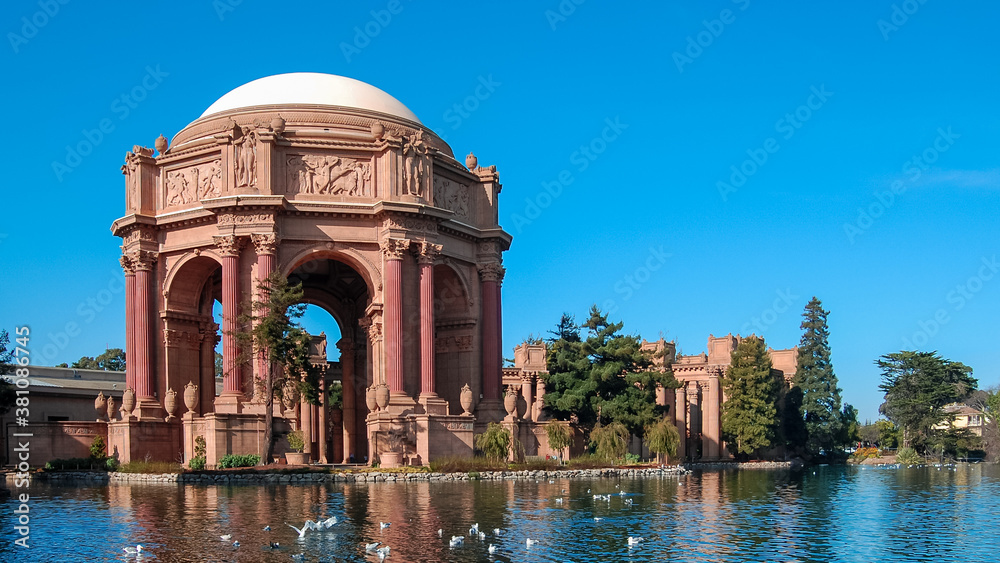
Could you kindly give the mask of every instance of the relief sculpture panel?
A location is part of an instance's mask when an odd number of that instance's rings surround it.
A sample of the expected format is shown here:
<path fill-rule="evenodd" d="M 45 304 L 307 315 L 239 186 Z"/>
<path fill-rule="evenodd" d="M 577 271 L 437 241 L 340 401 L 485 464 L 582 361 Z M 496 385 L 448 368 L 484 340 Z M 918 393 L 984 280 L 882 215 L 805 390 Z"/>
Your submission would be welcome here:
<path fill-rule="evenodd" d="M 169 207 L 190 204 L 204 199 L 222 196 L 222 173 L 221 160 L 216 160 L 209 163 L 202 164 L 179 170 L 169 171 L 166 175 L 165 184 L 164 207 Z"/>
<path fill-rule="evenodd" d="M 371 163 L 330 155 L 287 155 L 287 193 L 360 197 L 371 197 L 372 193 Z"/>
<path fill-rule="evenodd" d="M 469 218 L 469 190 L 468 186 L 440 177 L 434 177 L 434 205 L 454 212 L 457 218 L 461 218 L 465 219 Z"/>

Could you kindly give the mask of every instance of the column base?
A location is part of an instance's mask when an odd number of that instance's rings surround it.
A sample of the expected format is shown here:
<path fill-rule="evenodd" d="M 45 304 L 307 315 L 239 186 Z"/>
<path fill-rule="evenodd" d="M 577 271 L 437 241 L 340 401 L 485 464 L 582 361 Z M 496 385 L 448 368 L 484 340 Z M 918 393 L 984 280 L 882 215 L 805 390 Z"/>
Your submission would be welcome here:
<path fill-rule="evenodd" d="M 507 415 L 506 409 L 504 407 L 502 399 L 483 399 L 476 406 L 473 413 L 479 422 L 485 423 L 492 422 L 498 422 L 504 420 Z"/>
<path fill-rule="evenodd" d="M 243 405 L 245 398 L 242 393 L 234 392 L 224 393 L 216 398 L 214 402 L 214 412 L 218 414 L 240 414 L 243 410 Z"/>
<path fill-rule="evenodd" d="M 439 396 L 435 393 L 421 393 L 419 397 L 418 401 L 424 408 L 424 413 L 432 415 L 449 415 L 449 406 L 447 401 Z"/>
<path fill-rule="evenodd" d="M 417 402 L 410 396 L 403 392 L 390 394 L 389 402 L 385 409 L 380 412 L 385 412 L 391 415 L 400 416 L 408 414 L 413 414 L 416 410 Z"/>
<path fill-rule="evenodd" d="M 130 419 L 137 419 L 141 421 L 153 421 L 158 422 L 164 420 L 165 412 L 159 402 L 152 398 L 137 399 L 136 405 L 131 414 Z"/>

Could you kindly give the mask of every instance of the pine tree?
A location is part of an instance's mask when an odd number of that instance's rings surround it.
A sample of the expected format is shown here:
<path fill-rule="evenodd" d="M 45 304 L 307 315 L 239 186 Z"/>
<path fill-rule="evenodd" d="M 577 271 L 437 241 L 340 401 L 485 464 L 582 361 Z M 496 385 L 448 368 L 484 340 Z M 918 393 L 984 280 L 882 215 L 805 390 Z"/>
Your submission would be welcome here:
<path fill-rule="evenodd" d="M 774 443 L 778 422 L 777 404 L 779 396 L 779 380 L 772 371 L 771 361 L 762 338 L 752 335 L 740 342 L 732 353 L 730 365 L 726 371 L 722 382 L 726 398 L 721 415 L 723 436 L 730 450 L 736 455 L 750 455 L 769 447 Z"/>
<path fill-rule="evenodd" d="M 799 408 L 805 429 L 805 448 L 808 454 L 815 456 L 823 452 L 830 454 L 844 447 L 843 417 L 840 393 L 831 360 L 827 320 L 828 312 L 823 309 L 820 300 L 814 296 L 803 311 L 803 320 L 800 326 L 804 331 L 799 344 L 797 370 L 792 384 L 801 391 L 801 404 Z"/>

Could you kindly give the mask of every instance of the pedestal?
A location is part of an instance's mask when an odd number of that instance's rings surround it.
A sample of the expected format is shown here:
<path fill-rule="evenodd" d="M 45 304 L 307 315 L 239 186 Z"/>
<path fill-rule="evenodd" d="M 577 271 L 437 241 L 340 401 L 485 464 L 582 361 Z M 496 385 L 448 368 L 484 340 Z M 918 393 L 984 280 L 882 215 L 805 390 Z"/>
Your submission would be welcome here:
<path fill-rule="evenodd" d="M 242 393 L 225 392 L 217 397 L 214 402 L 214 412 L 218 414 L 239 414 L 243 412 L 243 403 L 245 399 Z"/>
<path fill-rule="evenodd" d="M 423 408 L 425 414 L 436 415 L 449 415 L 449 408 L 447 400 L 440 397 L 435 393 L 421 393 L 418 401 Z"/>

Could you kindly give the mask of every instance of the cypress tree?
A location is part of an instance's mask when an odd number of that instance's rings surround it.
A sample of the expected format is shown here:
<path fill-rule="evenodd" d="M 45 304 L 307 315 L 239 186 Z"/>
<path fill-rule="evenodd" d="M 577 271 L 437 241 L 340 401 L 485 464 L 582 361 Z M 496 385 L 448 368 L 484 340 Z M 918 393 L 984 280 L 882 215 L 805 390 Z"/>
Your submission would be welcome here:
<path fill-rule="evenodd" d="M 771 446 L 774 442 L 778 425 L 777 403 L 779 396 L 779 384 L 772 370 L 772 365 L 763 339 L 752 334 L 740 342 L 732 353 L 730 366 L 726 370 L 722 383 L 726 398 L 721 414 L 723 435 L 729 449 L 737 456 L 747 456 Z"/>
<path fill-rule="evenodd" d="M 801 404 L 799 409 L 805 430 L 805 451 L 811 455 L 818 455 L 822 452 L 831 453 L 844 446 L 843 417 L 840 393 L 831 360 L 827 319 L 829 312 L 823 309 L 820 299 L 813 297 L 803 311 L 803 320 L 800 326 L 804 331 L 799 344 L 797 370 L 792 384 L 801 391 Z"/>

